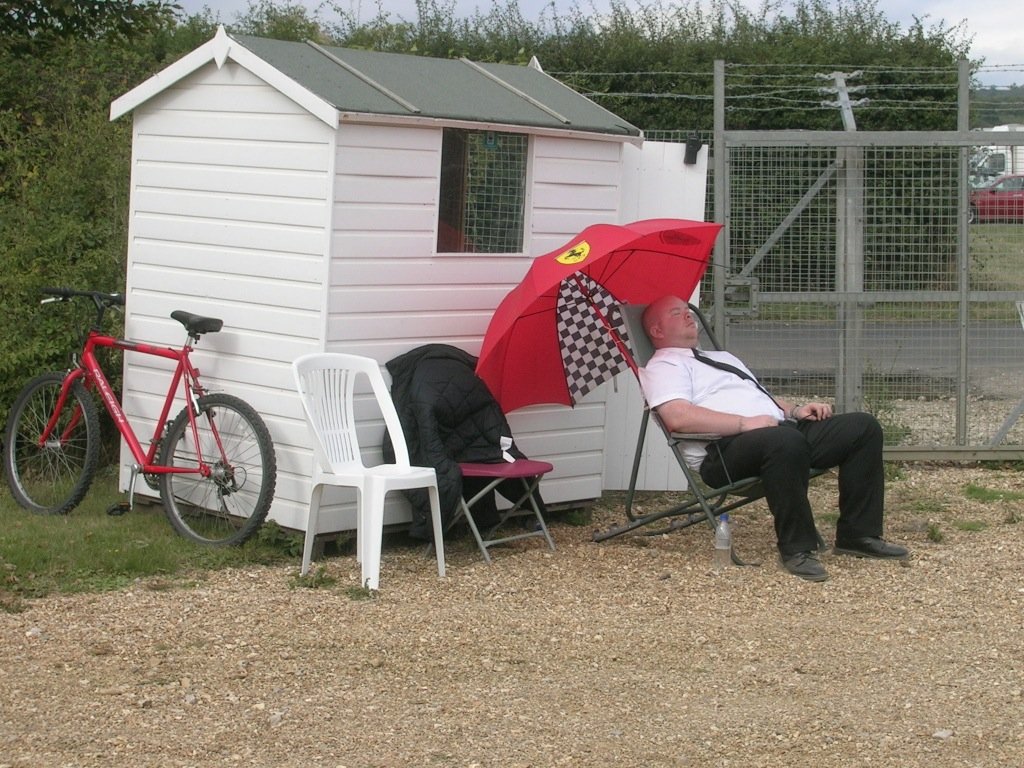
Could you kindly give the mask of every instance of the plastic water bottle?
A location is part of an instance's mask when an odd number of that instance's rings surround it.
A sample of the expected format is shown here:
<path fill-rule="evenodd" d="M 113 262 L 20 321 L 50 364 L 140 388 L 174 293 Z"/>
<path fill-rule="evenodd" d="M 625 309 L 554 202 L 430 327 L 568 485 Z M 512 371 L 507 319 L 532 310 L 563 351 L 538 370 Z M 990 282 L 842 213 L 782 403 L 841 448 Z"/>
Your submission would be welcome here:
<path fill-rule="evenodd" d="M 720 515 L 716 523 L 714 538 L 714 547 L 713 566 L 714 570 L 721 570 L 731 566 L 732 562 L 731 554 L 732 550 L 732 541 L 728 513 Z"/>

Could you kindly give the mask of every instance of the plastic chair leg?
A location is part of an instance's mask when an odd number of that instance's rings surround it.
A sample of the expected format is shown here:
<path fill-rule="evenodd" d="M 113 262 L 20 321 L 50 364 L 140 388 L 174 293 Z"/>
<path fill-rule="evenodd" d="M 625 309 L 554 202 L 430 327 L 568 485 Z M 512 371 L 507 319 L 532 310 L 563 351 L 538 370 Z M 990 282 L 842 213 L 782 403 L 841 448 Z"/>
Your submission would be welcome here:
<path fill-rule="evenodd" d="M 310 501 L 309 513 L 307 518 L 300 575 L 305 576 L 308 572 L 311 564 L 312 552 L 316 536 L 319 511 L 323 488 L 323 485 L 316 485 L 313 490 Z"/>
<path fill-rule="evenodd" d="M 434 486 L 427 486 L 431 510 L 435 548 L 439 578 L 444 578 L 446 575 L 446 569 L 443 538 L 443 528 L 440 510 L 439 495 L 438 489 Z"/>
<path fill-rule="evenodd" d="M 355 550 L 356 562 L 360 564 L 364 562 L 364 555 L 363 550 L 365 539 L 363 532 L 369 523 L 364 517 L 368 511 L 364 503 L 366 495 L 362 488 L 356 487 L 356 494 L 357 523 L 356 536 L 356 543 Z"/>
<path fill-rule="evenodd" d="M 360 528 L 357 534 L 357 549 L 361 554 L 361 586 L 371 590 L 379 590 L 379 578 L 381 559 L 385 490 L 372 485 L 364 489 L 360 505 Z"/>

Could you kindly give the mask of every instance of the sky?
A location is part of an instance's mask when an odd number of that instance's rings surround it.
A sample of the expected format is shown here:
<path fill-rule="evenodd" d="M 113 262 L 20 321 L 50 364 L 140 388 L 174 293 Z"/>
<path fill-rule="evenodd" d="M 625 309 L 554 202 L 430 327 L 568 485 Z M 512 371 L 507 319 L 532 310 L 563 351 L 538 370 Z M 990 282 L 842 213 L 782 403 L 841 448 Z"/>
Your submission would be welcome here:
<path fill-rule="evenodd" d="M 977 76 L 984 85 L 1024 84 L 1024 55 L 1020 43 L 1024 25 L 1020 19 L 1019 0 L 976 0 L 968 4 L 961 0 L 878 0 L 877 7 L 888 19 L 906 29 L 919 17 L 928 28 L 944 22 L 947 29 L 963 23 L 967 37 L 973 37 L 971 58 L 984 57 L 986 67 Z M 378 5 L 387 13 L 410 20 L 416 19 L 414 0 L 332 0 L 332 4 L 352 9 L 358 18 L 372 19 L 377 15 Z M 249 0 L 176 0 L 190 16 L 207 7 L 223 22 L 229 24 L 249 8 Z M 534 21 L 539 18 L 542 10 L 553 5 L 560 14 L 578 4 L 580 8 L 593 8 L 600 12 L 609 6 L 609 0 L 518 0 L 517 5 L 526 20 Z M 485 0 L 452 0 L 456 17 L 469 17 L 477 8 L 484 9 L 490 4 Z M 299 3 L 314 11 L 321 5 L 321 0 L 286 0 L 291 3 Z M 746 7 L 754 11 L 762 6 L 761 0 L 737 0 Z M 443 8 L 450 0 L 438 0 Z M 634 1 L 622 0 L 627 7 Z M 646 6 L 652 3 L 637 0 Z"/>

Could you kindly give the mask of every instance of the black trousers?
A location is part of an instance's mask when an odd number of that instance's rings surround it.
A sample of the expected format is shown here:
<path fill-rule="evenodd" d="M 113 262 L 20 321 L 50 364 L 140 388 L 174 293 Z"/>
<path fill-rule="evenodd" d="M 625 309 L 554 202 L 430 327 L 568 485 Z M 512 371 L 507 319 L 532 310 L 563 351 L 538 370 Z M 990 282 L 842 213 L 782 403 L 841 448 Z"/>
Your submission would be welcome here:
<path fill-rule="evenodd" d="M 868 413 L 837 414 L 823 421 L 804 421 L 755 430 L 724 438 L 708 445 L 708 453 L 700 468 L 701 477 L 712 487 L 747 477 L 760 477 L 774 522 L 780 554 L 785 557 L 798 552 L 817 550 L 818 538 L 807 494 L 810 470 L 838 468 L 839 508 L 836 536 L 839 541 L 869 536 L 881 536 L 884 504 L 883 433 L 878 421 Z"/>

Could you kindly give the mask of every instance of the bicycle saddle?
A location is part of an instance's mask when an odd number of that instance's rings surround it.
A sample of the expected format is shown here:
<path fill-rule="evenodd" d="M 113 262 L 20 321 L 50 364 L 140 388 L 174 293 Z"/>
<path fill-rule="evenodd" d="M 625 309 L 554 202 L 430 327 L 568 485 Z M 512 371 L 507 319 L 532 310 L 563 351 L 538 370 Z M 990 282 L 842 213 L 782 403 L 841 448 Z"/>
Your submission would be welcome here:
<path fill-rule="evenodd" d="M 187 311 L 177 310 L 171 313 L 171 318 L 176 320 L 184 326 L 190 335 L 198 336 L 204 333 L 220 331 L 224 322 L 220 319 L 196 315 Z"/>

